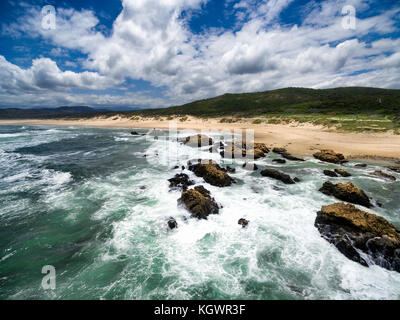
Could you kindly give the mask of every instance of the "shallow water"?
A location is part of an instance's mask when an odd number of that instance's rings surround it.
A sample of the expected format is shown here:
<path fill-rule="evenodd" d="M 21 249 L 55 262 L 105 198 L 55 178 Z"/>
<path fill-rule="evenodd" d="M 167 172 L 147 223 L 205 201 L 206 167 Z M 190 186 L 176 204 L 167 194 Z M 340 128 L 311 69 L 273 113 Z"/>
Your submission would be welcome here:
<path fill-rule="evenodd" d="M 288 162 L 285 166 L 272 163 L 273 154 L 255 163 L 260 167 L 275 167 L 303 180 L 295 185 L 285 185 L 241 168 L 241 160 L 234 164 L 238 171 L 233 176 L 238 182 L 231 187 L 219 188 L 208 185 L 188 171 L 184 171 L 198 184 L 203 184 L 223 207 L 218 215 L 210 216 L 207 221 L 191 219 L 187 211 L 177 205 L 178 191 L 169 191 L 167 180 L 181 171 L 172 169 L 176 164 L 185 165 L 189 159 L 200 158 L 222 160 L 218 154 L 214 155 L 164 139 L 162 135 L 134 137 L 125 129 L 116 129 L 21 126 L 0 126 L 0 299 L 400 299 L 400 273 L 373 266 L 366 268 L 345 258 L 337 249 L 322 238 L 313 223 L 320 207 L 337 201 L 317 191 L 328 178 L 321 173 L 324 168 L 335 168 L 335 165 L 322 164 L 312 158 L 303 163 Z M 380 167 L 356 168 L 350 162 L 346 169 L 354 176 L 334 181 L 352 181 L 383 204 L 383 208 L 375 207 L 373 211 L 400 227 L 400 175 L 392 172 L 398 179 L 394 182 L 367 175 Z M 43 265 L 54 265 L 57 274 L 56 291 L 46 291 L 41 288 Z M 170 231 L 167 227 L 169 216 L 177 219 L 180 228 Z M 250 220 L 249 226 L 243 230 L 238 224 L 240 217 Z M 189 132 L 180 132 L 179 136 L 186 136 Z"/>

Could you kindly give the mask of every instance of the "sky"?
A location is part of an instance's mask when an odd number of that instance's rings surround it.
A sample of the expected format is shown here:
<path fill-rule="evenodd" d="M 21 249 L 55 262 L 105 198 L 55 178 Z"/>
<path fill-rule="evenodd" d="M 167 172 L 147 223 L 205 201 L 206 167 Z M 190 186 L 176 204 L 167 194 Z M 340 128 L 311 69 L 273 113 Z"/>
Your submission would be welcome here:
<path fill-rule="evenodd" d="M 327 88 L 350 86 L 363 86 L 400 89 L 400 0 L 134 0 L 85 1 L 73 0 L 34 0 L 28 1 L 0 0 L 0 108 L 33 108 L 84 105 L 104 109 L 154 108 L 178 105 L 227 93 L 255 92 L 287 87 Z"/>

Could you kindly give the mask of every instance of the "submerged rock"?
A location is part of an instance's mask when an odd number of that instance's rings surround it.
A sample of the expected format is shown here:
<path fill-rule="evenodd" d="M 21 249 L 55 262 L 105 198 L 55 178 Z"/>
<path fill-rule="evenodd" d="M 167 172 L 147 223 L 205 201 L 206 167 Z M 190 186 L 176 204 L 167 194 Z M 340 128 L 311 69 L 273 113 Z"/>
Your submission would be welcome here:
<path fill-rule="evenodd" d="M 324 175 L 331 177 L 338 177 L 337 173 L 333 171 L 329 170 L 325 170 L 323 171 Z"/>
<path fill-rule="evenodd" d="M 391 166 L 387 167 L 388 169 L 395 172 L 400 173 L 400 166 Z"/>
<path fill-rule="evenodd" d="M 227 172 L 232 173 L 236 173 L 236 169 L 229 166 L 227 166 L 226 169 Z"/>
<path fill-rule="evenodd" d="M 199 186 L 189 190 L 183 192 L 178 202 L 183 204 L 186 208 L 186 209 L 190 211 L 193 217 L 200 219 L 207 219 L 208 215 L 213 214 L 219 214 L 219 207 L 215 200 L 210 196 L 210 192 L 202 186 Z"/>
<path fill-rule="evenodd" d="M 215 186 L 222 187 L 230 186 L 234 181 L 226 172 L 226 170 L 222 169 L 219 165 L 210 161 L 207 163 L 201 163 L 189 166 L 189 170 L 193 171 L 197 177 L 201 177 L 208 183 Z"/>
<path fill-rule="evenodd" d="M 249 223 L 249 221 L 243 218 L 241 218 L 238 222 L 238 224 L 242 226 L 244 229 Z"/>
<path fill-rule="evenodd" d="M 400 231 L 385 219 L 379 216 L 359 210 L 354 205 L 342 203 L 338 203 L 323 207 L 317 214 L 315 225 L 321 234 L 323 238 L 336 246 L 340 252 L 348 258 L 365 266 L 373 263 L 389 270 L 394 270 L 400 273 Z M 360 252 L 368 256 L 368 259 L 361 256 Z"/>
<path fill-rule="evenodd" d="M 274 159 L 271 161 L 279 164 L 285 164 L 286 162 L 286 160 L 282 159 Z"/>
<path fill-rule="evenodd" d="M 319 191 L 329 196 L 333 196 L 340 200 L 364 206 L 368 208 L 372 207 L 368 196 L 364 192 L 364 191 L 358 188 L 350 182 L 345 184 L 341 183 L 336 184 L 336 185 L 328 181 L 323 184 L 323 186 Z"/>
<path fill-rule="evenodd" d="M 355 167 L 362 168 L 366 168 L 367 166 L 367 164 L 356 164 Z"/>
<path fill-rule="evenodd" d="M 335 172 L 343 177 L 349 177 L 352 175 L 346 171 L 347 170 L 341 169 L 335 169 Z"/>
<path fill-rule="evenodd" d="M 295 181 L 288 175 L 278 171 L 279 170 L 271 169 L 266 169 L 262 171 L 261 170 L 261 175 L 265 177 L 269 177 L 274 179 L 279 180 L 286 184 L 295 184 Z"/>
<path fill-rule="evenodd" d="M 283 158 L 293 161 L 305 161 L 304 159 L 296 157 L 287 152 L 284 152 L 280 153 Z"/>
<path fill-rule="evenodd" d="M 321 160 L 322 161 L 333 163 L 341 163 L 345 162 L 345 157 L 342 155 L 344 154 L 336 153 L 332 150 L 321 150 L 321 151 L 314 154 L 313 156 L 317 159 Z"/>
<path fill-rule="evenodd" d="M 133 131 L 132 130 L 131 135 L 136 136 L 141 136 L 145 134 L 141 134 L 135 131 Z"/>
<path fill-rule="evenodd" d="M 184 139 L 183 143 L 186 145 L 194 147 L 198 147 L 211 146 L 213 143 L 213 139 L 205 135 L 200 134 L 196 134 L 198 135 L 189 136 Z"/>
<path fill-rule="evenodd" d="M 178 225 L 177 221 L 173 218 L 171 217 L 168 222 L 168 226 L 171 230 L 177 228 L 178 226 Z"/>
<path fill-rule="evenodd" d="M 393 181 L 396 181 L 396 177 L 392 175 L 390 175 L 380 170 L 377 170 L 369 174 L 373 175 L 378 176 L 388 179 L 389 179 Z"/>
<path fill-rule="evenodd" d="M 190 186 L 195 184 L 194 181 L 190 180 L 188 175 L 183 173 L 179 174 L 176 174 L 175 177 L 168 180 L 170 183 L 169 187 L 172 189 L 176 189 L 185 191 Z"/>
<path fill-rule="evenodd" d="M 243 168 L 249 170 L 257 171 L 258 170 L 258 166 L 254 163 L 247 163 L 247 162 L 243 164 L 242 167 Z"/>

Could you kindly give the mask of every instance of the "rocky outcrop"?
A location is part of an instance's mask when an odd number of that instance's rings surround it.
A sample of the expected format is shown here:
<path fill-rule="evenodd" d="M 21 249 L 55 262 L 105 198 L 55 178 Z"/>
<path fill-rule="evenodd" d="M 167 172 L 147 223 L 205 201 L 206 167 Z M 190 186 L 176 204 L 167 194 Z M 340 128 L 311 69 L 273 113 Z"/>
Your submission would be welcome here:
<path fill-rule="evenodd" d="M 396 181 L 396 177 L 392 175 L 390 175 L 380 170 L 376 170 L 376 171 L 369 173 L 372 175 L 378 176 L 394 181 Z"/>
<path fill-rule="evenodd" d="M 378 265 L 389 270 L 394 270 L 400 273 L 400 231 L 394 226 L 382 217 L 359 210 L 354 205 L 342 203 L 338 203 L 327 206 L 324 206 L 317 214 L 315 225 L 324 239 L 335 245 L 341 253 L 348 258 L 365 266 L 372 264 Z"/>
<path fill-rule="evenodd" d="M 176 174 L 174 178 L 169 179 L 170 185 L 169 184 L 170 189 L 180 190 L 184 191 L 187 190 L 188 187 L 195 184 L 194 181 L 190 180 L 188 175 L 183 173 L 179 174 Z"/>
<path fill-rule="evenodd" d="M 168 221 L 168 227 L 172 230 L 178 227 L 178 225 L 177 221 L 173 218 L 171 217 Z"/>
<path fill-rule="evenodd" d="M 199 186 L 189 190 L 183 192 L 178 202 L 184 205 L 186 209 L 190 211 L 193 217 L 200 219 L 206 219 L 211 214 L 219 214 L 219 206 L 211 196 L 209 191 L 202 186 Z"/>
<path fill-rule="evenodd" d="M 321 150 L 321 151 L 314 154 L 313 156 L 317 159 L 327 162 L 334 163 L 336 164 L 345 162 L 345 157 L 342 155 L 344 154 L 336 153 L 332 150 Z"/>
<path fill-rule="evenodd" d="M 336 184 L 336 185 L 328 181 L 323 184 L 323 186 L 319 191 L 329 196 L 333 196 L 340 200 L 349 202 L 354 204 L 358 204 L 364 206 L 368 208 L 372 207 L 368 196 L 364 192 L 364 191 L 358 188 L 350 182 L 345 184 L 341 183 Z"/>
<path fill-rule="evenodd" d="M 265 145 L 267 144 L 261 143 L 254 143 L 254 149 L 258 149 L 259 150 L 265 154 L 269 153 L 270 151 L 270 149 Z"/>
<path fill-rule="evenodd" d="M 186 137 L 183 141 L 184 144 L 193 147 L 200 147 L 209 146 L 213 145 L 213 139 L 205 135 L 200 134 L 196 134 L 198 135 L 190 136 Z"/>
<path fill-rule="evenodd" d="M 295 184 L 295 181 L 288 175 L 278 171 L 279 170 L 271 169 L 266 169 L 262 171 L 261 170 L 261 175 L 265 177 L 268 177 L 281 181 L 286 184 Z"/>
<path fill-rule="evenodd" d="M 279 164 L 285 164 L 286 162 L 286 160 L 282 159 L 274 159 L 271 161 Z"/>
<path fill-rule="evenodd" d="M 338 177 L 337 173 L 333 171 L 329 170 L 325 170 L 323 171 L 324 175 L 331 177 Z"/>
<path fill-rule="evenodd" d="M 349 177 L 352 175 L 345 170 L 343 169 L 335 169 L 335 173 L 336 173 L 341 176 L 344 177 Z"/>
<path fill-rule="evenodd" d="M 275 153 L 280 154 L 287 152 L 288 151 L 284 148 L 274 147 L 272 151 Z"/>
<path fill-rule="evenodd" d="M 241 218 L 238 222 L 238 224 L 242 226 L 244 229 L 247 225 L 248 227 L 249 221 L 243 218 Z"/>
<path fill-rule="evenodd" d="M 256 143 L 251 147 L 249 146 L 246 150 L 246 143 L 244 142 L 242 143 L 228 143 L 226 147 L 220 153 L 221 157 L 226 158 L 230 158 L 234 159 L 247 157 L 248 159 L 252 158 L 256 160 L 265 157 L 270 150 L 265 144 L 261 143 Z"/>
<path fill-rule="evenodd" d="M 189 165 L 189 170 L 193 171 L 197 177 L 201 177 L 208 183 L 215 186 L 222 187 L 230 186 L 234 181 L 226 172 L 226 170 L 222 169 L 219 165 L 210 161 L 203 163 L 203 162 L 193 165 Z"/>

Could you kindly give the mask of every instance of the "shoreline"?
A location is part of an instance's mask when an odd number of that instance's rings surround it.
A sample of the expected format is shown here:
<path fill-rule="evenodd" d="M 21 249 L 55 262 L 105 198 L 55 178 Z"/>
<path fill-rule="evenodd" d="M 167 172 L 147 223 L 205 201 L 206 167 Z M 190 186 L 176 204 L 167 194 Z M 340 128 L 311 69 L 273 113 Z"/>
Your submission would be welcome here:
<path fill-rule="evenodd" d="M 343 133 L 325 127 L 308 124 L 251 124 L 251 120 L 234 123 L 220 123 L 218 118 L 204 119 L 190 117 L 184 122 L 176 121 L 178 130 L 201 130 L 208 131 L 253 129 L 256 142 L 264 143 L 271 147 L 283 147 L 293 154 L 308 156 L 321 149 L 330 149 L 343 154 L 350 159 L 365 159 L 387 161 L 398 161 L 400 157 L 400 135 L 395 135 L 391 133 Z M 69 120 L 62 119 L 18 120 L 0 120 L 0 125 L 27 125 L 72 126 L 115 128 L 140 129 L 169 129 L 169 120 L 160 120 L 148 119 L 134 120 L 118 117 L 113 119 L 105 118 L 79 119 Z"/>

